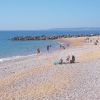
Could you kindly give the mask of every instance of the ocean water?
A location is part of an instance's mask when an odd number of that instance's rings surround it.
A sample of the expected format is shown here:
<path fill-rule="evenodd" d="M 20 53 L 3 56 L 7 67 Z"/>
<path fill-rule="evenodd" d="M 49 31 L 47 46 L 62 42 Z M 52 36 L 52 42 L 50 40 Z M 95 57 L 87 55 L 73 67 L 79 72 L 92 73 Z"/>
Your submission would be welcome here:
<path fill-rule="evenodd" d="M 67 30 L 68 31 L 64 30 L 65 31 L 59 30 L 60 31 L 52 30 L 54 31 L 50 30 L 46 30 L 48 31 L 0 31 L 0 60 L 2 61 L 3 58 L 5 58 L 19 56 L 34 54 L 37 48 L 40 48 L 42 52 L 46 51 L 46 46 L 48 45 L 52 45 L 52 46 L 54 49 L 59 47 L 59 43 L 57 41 L 45 40 L 40 40 L 36 41 L 38 40 L 32 41 L 11 41 L 10 39 L 15 36 L 34 36 L 49 35 L 55 35 L 70 34 L 75 34 L 73 35 L 82 34 L 87 34 L 100 33 L 100 31 L 86 30 L 88 31 L 84 30 L 86 31 L 78 31 L 74 30 L 76 31 L 71 30 L 73 31 Z"/>
<path fill-rule="evenodd" d="M 0 34 L 0 59 L 5 58 L 17 56 L 21 56 L 26 55 L 33 54 L 35 53 L 37 48 L 40 48 L 42 52 L 46 50 L 46 46 L 48 45 L 52 45 L 53 47 L 57 47 L 58 43 L 59 42 L 48 40 L 44 41 L 46 40 L 41 40 L 37 41 L 39 40 L 31 41 L 11 41 L 10 39 L 15 36 L 26 35 L 26 36 L 29 35 L 38 35 L 38 33 L 36 34 L 35 32 L 27 31 L 28 32 L 22 31 L 1 31 Z"/>

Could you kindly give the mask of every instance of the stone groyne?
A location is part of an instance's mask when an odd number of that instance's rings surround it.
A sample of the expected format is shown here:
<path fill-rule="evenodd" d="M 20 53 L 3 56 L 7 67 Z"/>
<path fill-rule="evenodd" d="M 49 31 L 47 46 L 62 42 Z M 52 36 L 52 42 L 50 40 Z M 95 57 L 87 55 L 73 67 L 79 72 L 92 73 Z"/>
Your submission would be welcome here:
<path fill-rule="evenodd" d="M 80 34 L 82 35 L 60 35 L 48 36 L 42 35 L 44 36 L 17 36 L 10 39 L 16 41 L 21 40 L 23 41 L 28 40 L 53 40 L 63 38 L 77 37 L 84 37 L 89 36 L 87 37 L 96 36 L 99 34 L 94 34 L 86 35 Z"/>

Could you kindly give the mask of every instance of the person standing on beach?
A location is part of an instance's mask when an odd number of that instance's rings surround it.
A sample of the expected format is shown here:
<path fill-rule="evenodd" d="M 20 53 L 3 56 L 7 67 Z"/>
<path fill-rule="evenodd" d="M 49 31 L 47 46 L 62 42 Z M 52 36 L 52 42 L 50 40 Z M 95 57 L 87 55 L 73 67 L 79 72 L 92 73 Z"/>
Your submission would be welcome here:
<path fill-rule="evenodd" d="M 40 49 L 38 47 L 37 52 L 37 54 L 40 54 Z"/>
<path fill-rule="evenodd" d="M 47 45 L 47 50 L 49 53 L 49 45 Z"/>
<path fill-rule="evenodd" d="M 60 43 L 60 48 L 61 50 L 62 46 Z"/>

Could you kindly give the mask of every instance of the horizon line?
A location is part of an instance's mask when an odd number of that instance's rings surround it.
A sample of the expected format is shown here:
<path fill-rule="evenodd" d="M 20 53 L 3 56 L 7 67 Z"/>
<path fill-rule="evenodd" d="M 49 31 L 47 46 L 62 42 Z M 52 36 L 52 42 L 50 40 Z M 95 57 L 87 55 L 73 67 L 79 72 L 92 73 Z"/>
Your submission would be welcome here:
<path fill-rule="evenodd" d="M 39 31 L 50 30 L 63 29 L 73 29 L 82 28 L 80 29 L 85 28 L 87 29 L 92 28 L 100 28 L 100 26 L 98 27 L 70 27 L 64 28 L 66 27 L 62 28 L 53 28 L 41 29 L 2 29 L 4 30 L 1 29 L 0 31 Z"/>

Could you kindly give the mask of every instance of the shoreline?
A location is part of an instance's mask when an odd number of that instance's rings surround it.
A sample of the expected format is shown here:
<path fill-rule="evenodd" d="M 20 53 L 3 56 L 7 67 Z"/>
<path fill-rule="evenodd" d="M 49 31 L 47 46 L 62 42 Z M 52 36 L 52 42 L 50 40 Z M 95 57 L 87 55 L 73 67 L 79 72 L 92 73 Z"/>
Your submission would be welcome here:
<path fill-rule="evenodd" d="M 60 46 L 60 43 L 69 44 L 65 42 L 67 41 L 63 42 L 58 40 L 53 40 L 51 41 L 56 41 L 59 45 L 55 45 L 57 46 L 53 48 L 54 47 L 50 48 L 50 49 L 49 53 L 47 50 L 42 50 L 40 54 L 37 54 L 36 51 L 33 53 L 22 55 L 17 55 L 13 56 L 9 57 L 11 56 L 8 57 L 0 58 L 0 63 L 7 62 L 5 61 L 10 61 L 20 59 L 22 58 L 23 60 L 23 58 L 32 57 L 32 56 L 35 57 L 39 55 L 41 56 L 47 54 L 51 54 L 55 52 L 62 50 L 59 48 Z M 42 47 L 42 49 L 43 49 L 43 48 Z"/>
<path fill-rule="evenodd" d="M 94 84 L 97 86 L 98 85 L 99 87 L 99 82 L 97 81 L 97 77 L 100 80 L 99 72 L 100 68 L 100 43 L 99 41 L 98 45 L 94 45 L 94 43 L 88 43 L 86 42 L 81 44 L 81 42 L 82 38 L 71 38 L 70 41 L 73 41 L 70 43 L 74 43 L 70 47 L 65 49 L 56 51 L 51 53 L 48 53 L 41 55 L 32 56 L 32 55 L 17 59 L 0 63 L 0 99 L 3 100 L 9 100 L 13 99 L 18 100 L 18 99 L 25 100 L 25 99 L 30 100 L 34 99 L 37 100 L 44 100 L 42 99 L 54 100 L 58 98 L 61 99 L 70 98 L 74 100 L 75 98 L 79 98 L 77 100 L 84 98 L 84 90 L 90 92 L 87 94 L 91 94 L 91 91 L 88 90 L 89 86 L 91 86 L 90 89 L 93 88 L 94 83 L 94 79 L 96 82 L 98 84 Z M 76 59 L 76 63 L 72 64 L 61 64 L 55 65 L 53 63 L 54 61 L 58 61 L 61 57 L 62 58 L 65 60 L 68 55 L 75 55 Z M 74 93 L 78 93 L 78 95 L 73 95 L 73 97 L 72 98 L 72 94 L 76 94 Z M 82 92 L 81 91 L 82 97 L 80 94 L 80 88 Z M 89 83 L 88 85 L 88 81 L 91 81 L 90 85 Z M 95 86 L 93 90 L 94 91 L 95 91 Z M 65 38 L 65 41 L 68 41 L 68 39 L 66 40 Z M 91 75 L 94 76 L 92 77 L 91 78 Z M 96 90 L 99 91 L 98 88 Z M 92 83 L 92 79 L 93 78 L 93 81 Z M 84 37 L 83 41 L 85 39 Z M 75 42 L 76 40 L 76 44 Z M 79 90 L 78 88 L 79 86 Z M 74 90 L 75 88 L 75 92 Z"/>
<path fill-rule="evenodd" d="M 58 41 L 59 46 L 61 45 L 59 44 L 64 44 L 66 48 L 74 48 L 86 45 L 85 41 L 84 41 L 86 37 L 72 37 L 70 38 L 63 38 L 55 40 L 57 43 Z M 48 50 L 43 50 L 39 55 L 36 53 L 29 54 L 23 55 L 20 56 L 20 55 L 9 57 L 0 58 L 0 63 L 6 62 L 7 61 L 11 61 L 21 59 L 32 57 L 40 56 L 44 56 L 49 54 L 50 55 L 54 54 L 53 53 L 61 51 L 61 49 L 59 48 L 51 48 L 53 49 L 49 52 L 46 51 Z M 98 36 L 93 36 L 89 38 L 94 39 L 92 38 L 97 39 L 98 39 Z M 68 45 L 70 46 L 67 46 Z"/>
<path fill-rule="evenodd" d="M 84 38 L 87 38 L 85 37 L 76 37 L 78 38 L 73 37 L 71 38 L 66 38 L 58 39 L 58 41 L 63 42 L 67 42 L 68 40 L 68 42 L 70 46 L 69 45 L 70 49 L 72 47 L 82 46 L 85 45 Z"/>

